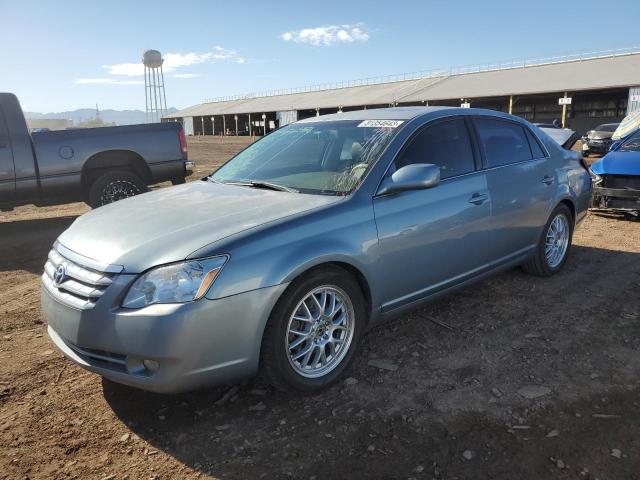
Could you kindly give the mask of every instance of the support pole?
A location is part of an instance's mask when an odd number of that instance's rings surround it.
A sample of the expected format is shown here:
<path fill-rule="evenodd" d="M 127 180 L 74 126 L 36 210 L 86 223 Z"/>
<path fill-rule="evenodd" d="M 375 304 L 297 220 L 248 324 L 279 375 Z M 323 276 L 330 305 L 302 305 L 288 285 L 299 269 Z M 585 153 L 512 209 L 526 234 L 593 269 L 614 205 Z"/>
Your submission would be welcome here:
<path fill-rule="evenodd" d="M 152 86 L 151 90 L 152 94 L 152 108 L 151 110 L 152 114 L 151 116 L 152 122 L 156 122 L 156 113 L 158 108 L 157 95 L 156 82 L 155 69 L 152 68 L 150 71 L 152 78 L 152 83 L 151 81 Z"/>
<path fill-rule="evenodd" d="M 201 122 L 202 136 L 206 135 L 205 134 L 205 129 L 204 116 L 201 117 Z"/>
<path fill-rule="evenodd" d="M 566 128 L 566 121 L 567 105 L 565 102 L 562 107 L 562 128 Z M 564 98 L 566 98 L 568 97 L 568 93 L 566 92 L 564 92 Z"/>
<path fill-rule="evenodd" d="M 237 114 L 234 115 L 235 125 L 235 135 L 238 136 L 238 118 Z"/>
<path fill-rule="evenodd" d="M 212 128 L 212 135 L 215 136 L 215 117 L 213 116 L 211 116 Z"/>
<path fill-rule="evenodd" d="M 513 110 L 513 97 L 511 94 L 509 97 L 509 108 L 508 113 L 511 114 L 512 114 Z"/>
<path fill-rule="evenodd" d="M 160 69 L 161 85 L 164 105 L 162 109 L 162 113 L 161 116 L 165 115 L 167 110 L 166 95 L 164 83 L 164 78 L 162 65 L 161 63 Z"/>
<path fill-rule="evenodd" d="M 148 89 L 147 72 L 147 68 L 145 64 L 144 68 L 145 86 L 145 118 L 147 123 L 149 123 L 149 115 L 148 96 Z"/>
<path fill-rule="evenodd" d="M 249 112 L 248 116 L 249 130 L 249 136 L 252 137 L 253 135 L 252 130 L 251 115 Z"/>
<path fill-rule="evenodd" d="M 222 135 L 223 137 L 226 136 L 226 119 L 225 115 L 222 116 L 223 122 L 223 130 Z"/>

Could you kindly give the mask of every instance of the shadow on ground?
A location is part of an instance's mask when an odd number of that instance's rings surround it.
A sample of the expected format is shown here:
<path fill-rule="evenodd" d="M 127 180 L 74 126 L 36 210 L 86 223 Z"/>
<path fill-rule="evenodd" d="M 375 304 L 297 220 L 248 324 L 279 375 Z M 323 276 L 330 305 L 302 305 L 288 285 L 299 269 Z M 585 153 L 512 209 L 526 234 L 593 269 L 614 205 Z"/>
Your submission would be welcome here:
<path fill-rule="evenodd" d="M 0 222 L 0 271 L 26 270 L 32 273 L 41 274 L 43 269 L 48 253 L 57 237 L 73 223 L 77 216 L 65 216 L 61 217 L 21 220 L 6 222 Z"/>
<path fill-rule="evenodd" d="M 369 332 L 358 356 L 346 376 L 356 380 L 340 383 L 313 398 L 283 394 L 261 384 L 259 378 L 241 384 L 172 396 L 161 396 L 103 382 L 104 397 L 117 416 L 139 437 L 198 471 L 222 478 L 453 478 L 466 479 L 631 478 L 640 471 L 639 403 L 640 347 L 640 254 L 576 246 L 565 269 L 557 276 L 543 280 L 512 269 Z M 525 398 L 519 390 L 526 385 L 545 386 L 549 391 L 538 398 Z M 397 371 L 382 371 L 366 364 L 371 358 L 383 358 L 398 367 Z M 452 326 L 453 331 L 428 321 L 433 318 Z"/>

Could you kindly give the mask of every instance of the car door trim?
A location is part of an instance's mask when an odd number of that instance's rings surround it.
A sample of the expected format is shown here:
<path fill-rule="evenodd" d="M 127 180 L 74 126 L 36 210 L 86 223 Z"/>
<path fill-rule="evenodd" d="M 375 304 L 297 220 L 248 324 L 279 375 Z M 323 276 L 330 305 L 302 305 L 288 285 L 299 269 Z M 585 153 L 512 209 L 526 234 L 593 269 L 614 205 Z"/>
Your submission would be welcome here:
<path fill-rule="evenodd" d="M 526 257 L 536 248 L 536 245 L 531 245 L 498 259 L 462 273 L 454 277 L 445 280 L 441 282 L 386 302 L 380 306 L 380 313 L 386 313 L 398 309 L 415 302 L 425 301 L 432 296 L 448 290 L 482 275 L 487 274 L 508 264 Z"/>

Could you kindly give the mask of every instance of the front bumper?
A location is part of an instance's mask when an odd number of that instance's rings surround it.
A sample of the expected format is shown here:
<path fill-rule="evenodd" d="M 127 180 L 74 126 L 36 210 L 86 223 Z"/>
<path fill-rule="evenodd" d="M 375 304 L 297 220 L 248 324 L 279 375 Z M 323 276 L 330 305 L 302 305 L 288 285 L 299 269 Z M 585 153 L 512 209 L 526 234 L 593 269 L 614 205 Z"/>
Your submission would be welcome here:
<path fill-rule="evenodd" d="M 605 209 L 625 211 L 640 211 L 640 190 L 632 189 L 609 188 L 594 186 L 593 191 L 592 208 L 597 209 Z"/>
<path fill-rule="evenodd" d="M 138 310 L 129 310 L 115 306 L 118 295 L 109 288 L 93 309 L 80 310 L 59 302 L 42 286 L 41 291 L 42 309 L 51 339 L 66 356 L 82 367 L 119 383 L 161 393 L 173 393 L 236 380 L 255 374 L 258 368 L 260 348 L 263 331 L 270 312 L 287 285 L 283 284 L 216 300 L 203 299 L 187 304 L 152 305 Z M 157 370 L 145 368 L 143 360 L 157 362 Z"/>

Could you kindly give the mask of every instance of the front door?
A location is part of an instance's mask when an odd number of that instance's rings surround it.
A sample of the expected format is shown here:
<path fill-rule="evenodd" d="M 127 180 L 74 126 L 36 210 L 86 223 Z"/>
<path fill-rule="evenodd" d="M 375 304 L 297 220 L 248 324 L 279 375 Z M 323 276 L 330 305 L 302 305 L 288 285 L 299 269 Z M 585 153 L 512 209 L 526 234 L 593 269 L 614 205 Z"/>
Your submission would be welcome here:
<path fill-rule="evenodd" d="M 472 276 L 489 261 L 485 251 L 491 212 L 491 201 L 484 172 L 478 170 L 466 122 L 462 117 L 433 122 L 416 133 L 396 159 L 387 175 L 406 165 L 414 163 L 432 163 L 441 168 L 441 182 L 433 188 L 374 197 L 374 209 L 379 238 L 381 283 L 383 289 L 382 310 L 388 311 L 427 296 Z"/>
<path fill-rule="evenodd" d="M 7 127 L 3 112 L 0 109 L 0 202 L 12 202 L 15 198 L 15 173 L 12 149 Z"/>

